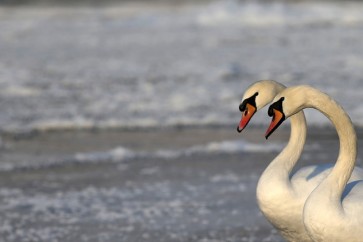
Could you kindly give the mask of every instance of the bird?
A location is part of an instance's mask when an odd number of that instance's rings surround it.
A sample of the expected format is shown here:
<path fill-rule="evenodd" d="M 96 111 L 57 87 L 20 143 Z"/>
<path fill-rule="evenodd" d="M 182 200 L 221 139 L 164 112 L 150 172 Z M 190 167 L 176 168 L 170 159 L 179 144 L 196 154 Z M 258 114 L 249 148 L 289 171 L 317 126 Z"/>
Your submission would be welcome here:
<path fill-rule="evenodd" d="M 337 160 L 331 171 L 310 194 L 305 203 L 303 211 L 303 222 L 307 232 L 313 241 L 347 241 L 352 242 L 359 241 L 363 241 L 363 181 L 362 168 L 355 166 L 357 151 L 357 140 L 355 131 L 351 119 L 341 106 L 328 95 L 310 86 L 303 85 L 287 88 L 285 89 L 276 96 L 268 111 L 269 116 L 273 117 L 270 125 L 266 133 L 266 137 L 275 131 L 284 120 L 294 116 L 306 108 L 312 108 L 318 110 L 330 120 L 336 129 L 339 139 L 340 148 Z"/>
<path fill-rule="evenodd" d="M 242 132 L 256 112 L 271 103 L 274 98 L 278 93 L 286 88 L 283 84 L 273 80 L 261 80 L 254 83 L 248 87 L 244 94 L 241 102 L 238 109 L 242 112 L 242 117 L 237 129 L 238 132 Z"/>
<path fill-rule="evenodd" d="M 305 202 L 310 194 L 327 175 L 330 171 L 333 164 L 326 164 L 303 167 L 293 173 L 292 171 L 302 153 L 306 138 L 307 127 L 304 113 L 302 110 L 291 117 L 291 133 L 288 143 L 285 147 L 270 163 L 259 178 L 256 190 L 257 203 L 261 211 L 266 218 L 278 231 L 287 241 L 312 241 L 304 226 L 303 219 L 303 210 Z M 242 118 L 236 130 L 240 132 L 246 127 L 253 116 L 256 112 L 274 100 L 275 96 L 286 88 L 283 84 L 270 80 L 263 80 L 252 84 L 245 92 L 241 102 L 239 108 L 242 113 Z M 356 176 L 354 172 L 352 179 Z"/>

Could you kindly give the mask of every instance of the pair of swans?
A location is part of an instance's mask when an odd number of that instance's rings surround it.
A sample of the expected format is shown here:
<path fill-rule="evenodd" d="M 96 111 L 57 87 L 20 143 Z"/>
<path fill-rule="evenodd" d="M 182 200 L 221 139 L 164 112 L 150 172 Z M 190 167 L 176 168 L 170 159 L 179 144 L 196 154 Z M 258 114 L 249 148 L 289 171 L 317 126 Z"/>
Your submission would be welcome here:
<path fill-rule="evenodd" d="M 257 187 L 257 199 L 260 209 L 264 215 L 287 241 L 363 241 L 363 169 L 355 167 L 356 153 L 356 135 L 350 118 L 338 104 L 327 95 L 309 86 L 299 86 L 287 88 L 278 82 L 272 81 L 259 81 L 248 88 L 243 97 L 240 107 L 242 118 L 237 129 L 241 133 L 256 112 L 272 101 L 267 114 L 273 118 L 266 134 L 266 138 L 274 132 L 285 119 L 291 118 L 291 132 L 289 142 L 279 155 L 272 161 L 260 177 Z M 313 108 L 320 111 L 331 120 L 337 131 L 340 143 L 340 148 L 338 158 L 335 164 L 328 164 L 303 167 L 293 174 L 292 170 L 301 154 L 305 143 L 307 128 L 303 108 Z"/>

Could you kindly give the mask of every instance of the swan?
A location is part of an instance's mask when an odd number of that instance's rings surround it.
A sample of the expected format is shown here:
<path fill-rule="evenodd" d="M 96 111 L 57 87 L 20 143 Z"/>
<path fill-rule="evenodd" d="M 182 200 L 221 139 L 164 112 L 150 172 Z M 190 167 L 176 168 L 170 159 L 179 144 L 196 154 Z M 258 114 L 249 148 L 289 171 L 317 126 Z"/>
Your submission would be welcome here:
<path fill-rule="evenodd" d="M 262 80 L 254 83 L 248 87 L 244 94 L 241 102 L 239 108 L 242 113 L 242 117 L 237 129 L 238 132 L 242 132 L 245 127 L 246 127 L 253 116 L 256 112 L 264 107 L 268 104 L 271 103 L 274 98 L 278 93 L 286 88 L 283 84 L 280 83 L 273 80 Z"/>
<path fill-rule="evenodd" d="M 302 110 L 291 117 L 291 133 L 288 143 L 281 153 L 271 162 L 262 174 L 258 182 L 256 195 L 258 204 L 260 209 L 266 218 L 279 232 L 287 241 L 312 241 L 305 229 L 302 216 L 304 204 L 309 195 L 326 176 L 330 171 L 332 164 L 303 167 L 292 175 L 292 170 L 302 153 L 306 138 L 306 120 Z M 237 129 L 239 133 L 245 128 L 255 113 L 268 104 L 273 101 L 274 97 L 287 87 L 275 81 L 267 80 L 255 82 L 245 91 L 239 108 L 242 113 L 242 117 Z"/>
<path fill-rule="evenodd" d="M 342 107 L 327 95 L 309 86 L 296 86 L 284 90 L 275 97 L 274 102 L 269 109 L 269 115 L 274 117 L 266 133 L 266 136 L 270 135 L 282 122 L 294 114 L 306 108 L 313 108 L 319 110 L 332 122 L 336 129 L 339 137 L 340 147 L 339 153 L 337 161 L 329 174 L 317 187 L 310 195 L 306 201 L 303 212 L 303 219 L 306 229 L 310 236 L 315 241 L 363 241 L 363 180 L 362 169 L 355 166 L 357 151 L 357 143 L 355 130 L 349 117 L 345 112 Z"/>

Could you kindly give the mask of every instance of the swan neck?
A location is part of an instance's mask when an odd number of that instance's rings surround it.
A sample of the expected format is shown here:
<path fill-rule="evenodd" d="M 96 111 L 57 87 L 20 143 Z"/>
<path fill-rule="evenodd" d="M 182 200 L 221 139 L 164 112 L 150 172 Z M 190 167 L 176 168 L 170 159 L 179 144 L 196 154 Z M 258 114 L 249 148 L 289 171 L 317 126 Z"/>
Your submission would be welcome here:
<path fill-rule="evenodd" d="M 290 136 L 288 143 L 284 149 L 280 154 L 278 158 L 284 162 L 285 168 L 288 175 L 289 175 L 297 162 L 303 150 L 306 139 L 306 134 L 307 130 L 305 116 L 303 110 L 294 115 L 290 118 L 291 124 L 290 122 L 291 127 Z"/>
<path fill-rule="evenodd" d="M 321 183 L 321 187 L 327 190 L 331 197 L 335 197 L 336 201 L 340 202 L 341 196 L 355 166 L 356 156 L 356 148 L 357 144 L 356 135 L 352 122 L 350 118 L 340 105 L 324 93 L 318 92 L 309 97 L 311 107 L 319 110 L 327 117 L 328 117 L 336 129 L 339 139 L 339 145 L 340 145 L 338 158 L 336 163 L 328 177 Z"/>
<path fill-rule="evenodd" d="M 305 112 L 301 111 L 290 117 L 290 122 L 291 128 L 289 141 L 285 147 L 277 157 L 271 162 L 269 166 L 266 170 L 266 173 L 272 173 L 272 177 L 280 179 L 281 177 L 283 182 L 289 181 L 289 177 L 303 150 L 306 138 L 306 122 L 304 113 Z M 281 175 L 276 175 L 277 172 Z"/>

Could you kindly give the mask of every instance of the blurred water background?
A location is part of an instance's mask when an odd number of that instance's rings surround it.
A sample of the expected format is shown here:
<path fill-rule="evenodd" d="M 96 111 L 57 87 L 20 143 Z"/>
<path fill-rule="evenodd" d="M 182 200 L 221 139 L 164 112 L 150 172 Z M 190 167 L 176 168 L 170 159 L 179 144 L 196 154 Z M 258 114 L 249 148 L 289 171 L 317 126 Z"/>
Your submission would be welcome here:
<path fill-rule="evenodd" d="M 363 82 L 363 1 L 244 1 L 232 0 L 210 1 L 183 1 L 179 0 L 149 1 L 11 1 L 0 1 L 0 128 L 3 138 L 0 160 L 0 234 L 4 241 L 282 241 L 279 236 L 258 211 L 254 191 L 259 174 L 283 146 L 289 130 L 279 133 L 268 143 L 263 140 L 263 132 L 268 123 L 265 109 L 256 115 L 245 135 L 237 135 L 235 128 L 240 118 L 238 107 L 244 90 L 253 82 L 262 79 L 273 79 L 288 85 L 309 84 L 331 95 L 347 110 L 359 131 L 363 124 L 362 88 Z M 309 162 L 318 149 L 328 151 L 317 156 L 319 162 L 334 161 L 337 143 L 334 131 L 324 129 L 331 126 L 327 119 L 315 111 L 307 111 L 307 119 L 314 136 L 302 159 Z"/>
<path fill-rule="evenodd" d="M 273 2 L 239 1 L 225 1 L 176 4 L 172 2 L 155 3 L 125 2 L 116 5 L 99 7 L 88 5 L 76 7 L 70 6 L 34 6 L 4 7 L 0 9 L 1 40 L 0 73 L 0 126 L 2 130 L 12 132 L 72 128 L 136 128 L 219 125 L 235 124 L 239 117 L 238 105 L 244 89 L 254 81 L 262 79 L 274 79 L 287 85 L 310 84 L 321 89 L 336 98 L 349 112 L 355 124 L 363 125 L 363 109 L 360 104 L 363 66 L 362 29 L 363 21 L 362 2 Z M 321 124 L 328 122 L 322 116 L 310 115 L 308 123 Z M 254 123 L 263 122 L 257 118 Z"/>

